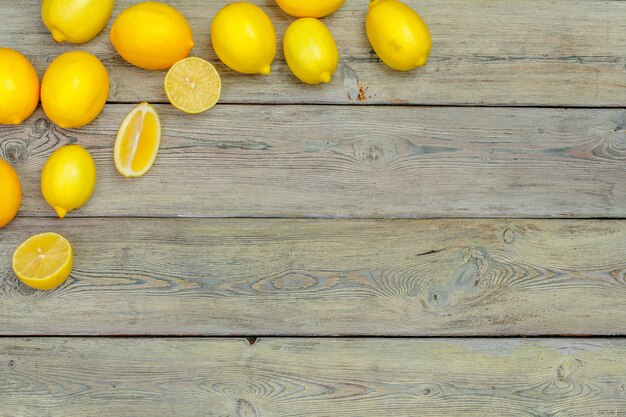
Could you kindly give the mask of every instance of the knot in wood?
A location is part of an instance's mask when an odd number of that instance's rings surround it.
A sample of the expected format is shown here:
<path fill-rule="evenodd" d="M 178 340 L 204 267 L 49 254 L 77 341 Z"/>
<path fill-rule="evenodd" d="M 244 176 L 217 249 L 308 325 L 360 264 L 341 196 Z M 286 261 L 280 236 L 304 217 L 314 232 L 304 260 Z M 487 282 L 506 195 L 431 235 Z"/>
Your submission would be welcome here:
<path fill-rule="evenodd" d="M 570 385 L 573 381 L 576 375 L 578 369 L 581 365 L 580 361 L 576 359 L 567 359 L 560 363 L 555 370 L 555 382 L 559 385 Z"/>
<path fill-rule="evenodd" d="M 29 156 L 27 145 L 24 141 L 16 139 L 10 139 L 2 142 L 2 155 L 9 163 L 14 164 L 21 164 L 27 161 Z"/>
<path fill-rule="evenodd" d="M 272 284 L 275 289 L 284 290 L 301 290 L 311 288 L 317 286 L 318 282 L 316 278 L 312 276 L 307 274 L 295 273 L 289 273 L 279 277 L 272 281 Z"/>
<path fill-rule="evenodd" d="M 261 417 L 263 414 L 261 410 L 257 405 L 252 402 L 242 398 L 238 398 L 235 403 L 235 413 L 236 417 Z"/>
<path fill-rule="evenodd" d="M 44 118 L 40 118 L 31 123 L 29 135 L 31 138 L 36 139 L 42 138 L 48 135 L 54 127 L 52 123 L 48 119 Z"/>
<path fill-rule="evenodd" d="M 503 239 L 505 243 L 510 244 L 514 242 L 515 238 L 515 233 L 512 229 L 508 228 L 504 231 L 503 235 Z"/>
<path fill-rule="evenodd" d="M 428 383 L 426 384 L 420 384 L 415 386 L 416 394 L 421 397 L 431 397 L 440 395 L 442 390 L 441 386 L 438 384 L 432 384 Z"/>
<path fill-rule="evenodd" d="M 397 152 L 394 145 L 388 140 L 365 139 L 357 142 L 353 145 L 353 154 L 356 160 L 357 160 L 369 163 L 378 164 L 384 163 L 392 159 L 396 156 Z"/>

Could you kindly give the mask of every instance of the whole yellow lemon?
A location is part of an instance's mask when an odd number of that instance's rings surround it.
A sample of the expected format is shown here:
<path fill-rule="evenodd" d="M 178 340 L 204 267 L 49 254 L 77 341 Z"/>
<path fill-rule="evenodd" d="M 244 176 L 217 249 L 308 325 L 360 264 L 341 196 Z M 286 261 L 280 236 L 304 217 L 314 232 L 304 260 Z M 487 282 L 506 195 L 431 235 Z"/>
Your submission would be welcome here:
<path fill-rule="evenodd" d="M 144 2 L 131 6 L 118 15 L 111 29 L 110 40 L 117 51 L 127 62 L 142 68 L 155 70 L 166 69 L 187 56 L 194 45 L 192 31 L 185 17 L 173 7 L 159 2 Z"/>
<path fill-rule="evenodd" d="M 288 14 L 295 17 L 307 17 L 320 18 L 331 14 L 340 8 L 343 4 L 345 0 L 276 0 L 276 2 L 283 11 Z"/>
<path fill-rule="evenodd" d="M 384 63 L 394 69 L 402 71 L 412 70 L 425 64 L 431 49 L 431 39 L 428 28 L 419 15 L 405 4 L 397 0 L 371 0 L 366 18 L 366 29 L 369 40 L 374 50 Z"/>
<path fill-rule="evenodd" d="M 283 47 L 286 61 L 293 74 L 302 81 L 309 84 L 327 83 L 331 81 L 332 76 L 338 64 L 338 51 L 330 30 L 320 21 L 314 18 L 301 18 L 292 23 L 287 29 L 284 36 L 284 43 Z"/>
<path fill-rule="evenodd" d="M 275 29 L 268 15 L 259 7 L 248 2 L 236 2 L 223 7 L 214 17 L 211 28 L 211 38 L 213 47 L 220 60 L 227 66 L 236 71 L 248 74 L 269 74 L 271 65 L 276 53 L 276 34 Z"/>
<path fill-rule="evenodd" d="M 82 126 L 89 123 L 98 116 L 107 100 L 109 89 L 109 78 L 107 70 L 98 58 L 86 52 L 80 51 L 72 51 L 61 55 L 52 62 L 47 69 L 42 80 L 41 95 L 42 106 L 47 116 L 58 125 L 63 128 L 73 128 Z"/>
<path fill-rule="evenodd" d="M 96 168 L 92 157 L 81 145 L 66 145 L 58 149 L 49 157 L 44 166 L 41 177 L 41 189 L 45 200 L 57 213 L 60 218 L 64 218 L 68 211 L 79 208 L 87 202 L 93 193 L 96 181 Z"/>
<path fill-rule="evenodd" d="M 4 48 L 0 48 L 0 124 L 18 124 L 29 117 L 36 109 L 39 99 L 40 88 L 38 76 L 30 62 L 20 53 L 12 49 Z"/>
<path fill-rule="evenodd" d="M 90 40 L 100 33 L 106 24 L 111 15 L 114 5 L 114 0 L 42 0 L 41 9 L 41 13 L 42 19 L 45 25 L 51 32 L 54 40 L 58 42 L 66 41 L 72 43 L 84 43 Z"/>
<path fill-rule="evenodd" d="M 12 166 L 0 158 L 0 228 L 1 228 L 8 224 L 16 215 L 20 207 L 22 194 L 20 182 L 18 177 Z"/>

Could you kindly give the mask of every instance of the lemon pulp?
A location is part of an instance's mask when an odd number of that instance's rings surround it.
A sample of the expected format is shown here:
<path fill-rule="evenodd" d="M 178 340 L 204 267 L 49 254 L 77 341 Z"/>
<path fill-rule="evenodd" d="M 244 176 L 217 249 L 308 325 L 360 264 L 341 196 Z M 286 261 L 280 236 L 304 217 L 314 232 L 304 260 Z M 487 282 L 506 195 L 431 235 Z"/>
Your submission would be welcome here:
<path fill-rule="evenodd" d="M 73 255 L 71 246 L 67 240 L 61 236 L 55 233 L 43 233 L 32 237 L 23 242 L 14 252 L 12 265 L 15 273 L 18 278 L 27 285 L 36 289 L 47 290 L 55 288 L 62 284 L 69 276 L 72 268 L 73 260 Z"/>
<path fill-rule="evenodd" d="M 168 72 L 164 81 L 164 86 L 166 94 L 171 104 L 175 107 L 187 113 L 196 114 L 207 110 L 211 108 L 218 102 L 221 92 L 221 80 L 217 71 L 213 65 L 206 61 L 196 57 L 191 57 L 182 60 L 173 65 Z"/>
<path fill-rule="evenodd" d="M 145 102 L 137 106 L 127 115 L 120 128 L 117 135 L 114 148 L 114 159 L 117 170 L 125 177 L 138 177 L 146 174 L 152 166 L 156 158 L 159 149 L 161 138 L 161 126 L 159 117 L 155 109 L 149 104 Z"/>

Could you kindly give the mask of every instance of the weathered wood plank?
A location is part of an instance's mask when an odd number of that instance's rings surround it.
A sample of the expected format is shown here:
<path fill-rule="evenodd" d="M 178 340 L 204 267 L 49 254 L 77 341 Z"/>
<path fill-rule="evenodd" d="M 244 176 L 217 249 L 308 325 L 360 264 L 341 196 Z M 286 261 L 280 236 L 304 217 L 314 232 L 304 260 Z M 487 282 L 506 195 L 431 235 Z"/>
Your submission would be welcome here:
<path fill-rule="evenodd" d="M 158 160 L 148 175 L 135 181 L 122 178 L 113 167 L 112 152 L 115 134 L 131 105 L 109 105 L 94 123 L 78 130 L 65 131 L 49 123 L 40 111 L 25 125 L 0 128 L 0 156 L 14 163 L 25 189 L 21 215 L 54 215 L 41 196 L 39 178 L 43 164 L 52 151 L 63 144 L 77 142 L 93 153 L 99 173 L 95 194 L 86 206 L 69 216 L 182 216 L 227 217 L 235 216 L 286 217 L 626 217 L 626 110 L 375 107 L 330 106 L 219 106 L 205 117 L 186 117 L 168 105 L 157 106 L 163 122 L 164 135 Z"/>
<path fill-rule="evenodd" d="M 209 30 L 213 16 L 225 3 L 220 0 L 171 0 L 188 18 L 194 31 L 196 46 L 192 53 L 216 63 L 224 79 L 223 101 L 233 103 L 306 103 L 382 103 L 603 106 L 624 106 L 626 96 L 626 2 L 605 0 L 538 0 L 530 2 L 501 0 L 405 0 L 420 12 L 431 29 L 433 41 L 433 51 L 427 67 L 410 73 L 398 73 L 386 68 L 373 53 L 365 35 L 364 22 L 368 0 L 351 0 L 325 21 L 334 33 L 340 53 L 340 64 L 332 85 L 321 87 L 304 86 L 289 73 L 280 48 L 270 77 L 237 75 L 218 62 L 210 46 Z M 30 57 L 41 75 L 53 57 L 77 46 L 54 43 L 40 20 L 39 0 L 27 0 L 20 2 L 0 1 L 0 44 L 15 47 Z M 110 100 L 123 102 L 166 101 L 162 86 L 163 72 L 150 72 L 130 67 L 115 52 L 107 39 L 110 24 L 94 41 L 78 47 L 97 54 L 110 70 L 112 82 Z M 270 14 L 277 28 L 280 45 L 284 30 L 293 19 L 281 12 L 271 0 L 253 0 Z M 134 1 L 117 0 L 114 16 Z"/>
<path fill-rule="evenodd" d="M 262 417 L 312 416 L 363 417 L 390 415 L 399 417 L 420 415 L 435 416 L 622 416 L 626 407 L 626 342 L 622 339 L 473 340 L 463 339 L 260 339 L 252 346 L 243 339 L 105 339 L 61 338 L 26 339 L 2 338 L 0 342 L 0 389 L 3 413 L 8 416 L 83 417 L 87 415 L 128 416 L 140 417 L 167 416 Z"/>
<path fill-rule="evenodd" d="M 192 219 L 75 219 L 68 221 L 21 217 L 0 232 L 0 335 L 130 334 L 141 335 L 459 335 L 626 334 L 626 221 L 504 220 L 386 220 Z M 38 292 L 23 286 L 11 272 L 10 261 L 14 248 L 29 235 L 51 230 L 67 236 L 75 250 L 75 268 L 69 281 L 53 292 Z"/>

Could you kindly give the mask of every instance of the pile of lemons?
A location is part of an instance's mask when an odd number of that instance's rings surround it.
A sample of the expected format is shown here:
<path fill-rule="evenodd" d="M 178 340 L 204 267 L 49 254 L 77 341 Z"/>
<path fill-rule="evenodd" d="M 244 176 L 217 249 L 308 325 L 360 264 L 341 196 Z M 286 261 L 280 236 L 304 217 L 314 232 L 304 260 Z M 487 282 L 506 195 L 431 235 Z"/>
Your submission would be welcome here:
<path fill-rule="evenodd" d="M 132 65 L 149 70 L 169 70 L 164 78 L 164 90 L 171 104 L 184 112 L 194 114 L 208 110 L 218 102 L 221 94 L 221 79 L 214 66 L 201 58 L 188 56 L 194 45 L 192 29 L 183 14 L 165 3 L 151 1 L 138 3 L 122 11 L 116 18 L 110 30 L 110 42 L 122 58 Z M 62 54 L 50 63 L 41 81 L 28 59 L 14 49 L 0 48 L 0 124 L 20 124 L 34 112 L 40 102 L 47 117 L 63 129 L 80 128 L 96 119 L 107 101 L 110 83 L 108 71 L 101 61 L 92 54 L 77 50 Z M 286 13 L 297 18 L 286 30 L 283 41 L 284 57 L 292 73 L 305 84 L 329 83 L 338 65 L 338 49 L 332 33 L 320 19 L 333 13 L 343 5 L 344 0 L 275 0 L 279 7 Z M 211 43 L 218 57 L 231 70 L 247 74 L 269 74 L 277 49 L 276 30 L 269 16 L 259 6 L 244 1 L 228 4 L 219 10 L 211 25 Z M 374 50 L 384 63 L 396 70 L 407 71 L 424 65 L 432 47 L 428 28 L 417 13 L 399 0 L 371 0 L 365 21 L 367 36 Z M 45 200 L 62 219 L 69 211 L 81 208 L 90 198 L 96 185 L 96 166 L 90 154 L 78 144 L 62 146 L 50 155 L 41 173 L 41 191 Z M 118 172 L 125 177 L 140 177 L 149 171 L 156 159 L 161 140 L 161 122 L 155 108 L 145 102 L 135 107 L 122 122 L 115 140 L 113 159 Z M 13 270 L 25 284 L 38 289 L 52 289 L 64 282 L 72 270 L 73 254 L 69 241 L 55 233 L 45 233 L 28 238 L 13 253 Z M 113 11 L 114 0 L 41 0 L 41 18 L 56 42 L 84 43 L 92 39 L 104 29 Z M 0 158 L 0 228 L 10 223 L 19 210 L 22 194 L 19 178 L 11 166 Z"/>

